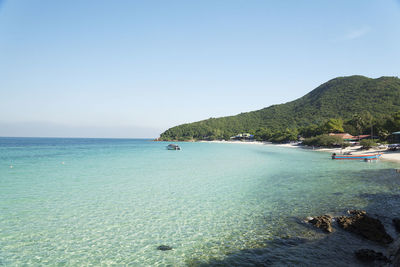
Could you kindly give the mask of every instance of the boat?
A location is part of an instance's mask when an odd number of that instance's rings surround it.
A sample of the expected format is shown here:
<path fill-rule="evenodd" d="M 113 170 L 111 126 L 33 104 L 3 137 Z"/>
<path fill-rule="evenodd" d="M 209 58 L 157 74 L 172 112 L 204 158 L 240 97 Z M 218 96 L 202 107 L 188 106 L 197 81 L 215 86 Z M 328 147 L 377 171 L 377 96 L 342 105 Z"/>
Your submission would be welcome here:
<path fill-rule="evenodd" d="M 387 148 L 392 151 L 396 151 L 396 150 L 400 149 L 400 144 L 389 144 Z"/>
<path fill-rule="evenodd" d="M 331 157 L 333 158 L 331 159 L 346 160 L 375 160 L 379 159 L 382 155 L 381 153 L 370 154 L 360 155 L 338 155 L 335 153 L 333 153 Z"/>
<path fill-rule="evenodd" d="M 167 147 L 168 150 L 181 150 L 179 146 L 175 144 L 169 144 Z"/>

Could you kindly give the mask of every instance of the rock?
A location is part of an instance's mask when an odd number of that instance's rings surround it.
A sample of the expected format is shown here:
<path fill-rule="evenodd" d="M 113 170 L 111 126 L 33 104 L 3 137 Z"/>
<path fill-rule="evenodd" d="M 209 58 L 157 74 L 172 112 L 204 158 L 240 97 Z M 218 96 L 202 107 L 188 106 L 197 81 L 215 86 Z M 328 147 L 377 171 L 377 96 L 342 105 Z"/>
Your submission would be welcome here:
<path fill-rule="evenodd" d="M 165 251 L 168 250 L 172 250 L 173 248 L 169 246 L 165 245 L 161 245 L 157 247 L 157 250 Z"/>
<path fill-rule="evenodd" d="M 394 218 L 392 221 L 395 228 L 399 233 L 400 231 L 400 218 Z"/>
<path fill-rule="evenodd" d="M 321 229 L 329 233 L 333 232 L 332 231 L 332 225 L 331 227 L 332 217 L 328 215 L 322 215 L 324 216 L 320 216 L 313 218 L 310 220 L 308 222 Z"/>
<path fill-rule="evenodd" d="M 383 261 L 389 263 L 390 261 L 389 259 L 380 252 L 375 252 L 374 250 L 368 249 L 361 249 L 357 251 L 355 251 L 356 258 L 361 261 L 364 262 Z"/>
<path fill-rule="evenodd" d="M 360 235 L 369 240 L 377 242 L 383 244 L 388 244 L 393 242 L 393 238 L 387 233 L 383 225 L 380 220 L 371 217 L 367 215 L 365 211 L 349 211 L 350 216 L 343 216 L 337 217 L 337 222 L 340 227 L 346 230 Z"/>
<path fill-rule="evenodd" d="M 347 213 L 351 215 L 365 215 L 367 214 L 366 211 L 360 210 L 348 210 Z"/>
<path fill-rule="evenodd" d="M 400 248 L 398 248 L 398 249 L 394 256 L 393 262 L 393 266 L 400 266 Z"/>

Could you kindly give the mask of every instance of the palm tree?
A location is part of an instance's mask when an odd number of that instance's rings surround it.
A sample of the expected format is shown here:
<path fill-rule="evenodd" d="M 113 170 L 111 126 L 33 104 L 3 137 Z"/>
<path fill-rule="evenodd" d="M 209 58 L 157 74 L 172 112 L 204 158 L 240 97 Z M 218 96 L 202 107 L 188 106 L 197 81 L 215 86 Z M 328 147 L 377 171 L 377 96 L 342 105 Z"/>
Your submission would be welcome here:
<path fill-rule="evenodd" d="M 369 111 L 364 111 L 362 115 L 364 123 L 366 124 L 369 123 L 368 126 L 370 127 L 371 131 L 371 140 L 373 137 L 373 117 Z"/>
<path fill-rule="evenodd" d="M 365 124 L 365 123 L 364 119 L 357 113 L 353 115 L 352 121 L 351 121 L 353 125 L 356 129 L 357 131 L 359 141 L 360 139 L 360 134 L 362 131 L 363 127 Z"/>

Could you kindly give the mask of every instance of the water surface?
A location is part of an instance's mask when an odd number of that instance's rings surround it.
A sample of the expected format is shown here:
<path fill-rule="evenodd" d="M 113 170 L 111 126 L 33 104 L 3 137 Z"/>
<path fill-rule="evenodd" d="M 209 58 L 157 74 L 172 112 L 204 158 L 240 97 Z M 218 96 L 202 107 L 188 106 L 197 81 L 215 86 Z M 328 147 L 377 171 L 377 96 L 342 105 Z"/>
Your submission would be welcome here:
<path fill-rule="evenodd" d="M 367 209 L 370 213 L 382 215 L 388 225 L 391 217 L 400 215 L 398 195 L 400 179 L 393 169 L 395 164 L 380 161 L 375 163 L 336 161 L 330 159 L 329 154 L 274 146 L 201 143 L 180 143 L 182 151 L 169 151 L 165 149 L 167 143 L 145 140 L 121 139 L 0 138 L 0 265 L 12 266 L 29 265 L 130 265 L 134 266 L 239 265 L 245 263 L 279 265 L 309 265 L 332 264 L 359 265 L 349 251 L 362 245 L 379 249 L 376 245 L 340 231 L 328 236 L 301 223 L 301 219 L 307 216 L 328 213 L 341 213 L 351 208 Z M 156 249 L 160 244 L 174 247 L 172 251 L 160 251 Z M 349 248 L 340 247 L 344 239 Z"/>

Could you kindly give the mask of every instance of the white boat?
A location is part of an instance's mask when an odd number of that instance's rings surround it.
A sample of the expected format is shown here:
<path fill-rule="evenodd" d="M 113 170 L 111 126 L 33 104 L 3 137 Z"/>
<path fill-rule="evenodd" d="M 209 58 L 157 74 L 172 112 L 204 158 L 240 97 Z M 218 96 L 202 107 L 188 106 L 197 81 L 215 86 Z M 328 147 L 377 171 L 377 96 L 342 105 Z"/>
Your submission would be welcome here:
<path fill-rule="evenodd" d="M 169 144 L 167 147 L 168 150 L 181 150 L 179 146 L 175 144 Z"/>

